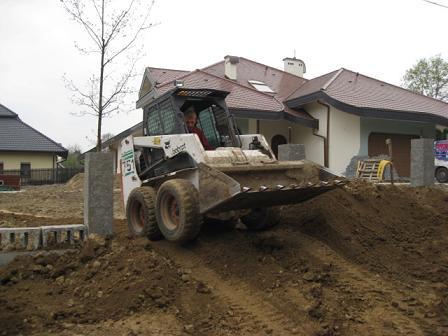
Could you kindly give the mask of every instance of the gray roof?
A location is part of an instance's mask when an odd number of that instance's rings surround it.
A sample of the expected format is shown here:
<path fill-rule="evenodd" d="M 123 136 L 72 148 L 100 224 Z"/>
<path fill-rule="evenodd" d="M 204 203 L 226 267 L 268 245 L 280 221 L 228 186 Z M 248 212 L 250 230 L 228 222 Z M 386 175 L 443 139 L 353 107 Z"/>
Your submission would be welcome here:
<path fill-rule="evenodd" d="M 61 145 L 55 142 L 49 138 L 25 123 L 13 112 L 0 104 L 0 151 L 43 152 L 48 152 L 57 154 L 66 157 L 68 151 Z"/>
<path fill-rule="evenodd" d="M 17 114 L 13 112 L 6 107 L 4 105 L 0 104 L 0 117 L 16 117 L 17 115 Z"/>

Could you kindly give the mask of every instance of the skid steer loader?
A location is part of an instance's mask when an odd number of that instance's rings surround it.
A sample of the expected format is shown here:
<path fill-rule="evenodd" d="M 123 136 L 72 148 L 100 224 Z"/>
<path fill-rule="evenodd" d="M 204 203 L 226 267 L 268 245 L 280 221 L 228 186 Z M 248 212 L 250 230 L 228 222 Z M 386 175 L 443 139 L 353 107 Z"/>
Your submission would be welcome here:
<path fill-rule="evenodd" d="M 175 88 L 154 100 L 143 110 L 143 137 L 128 136 L 119 145 L 119 155 L 121 159 L 122 191 L 129 231 L 133 236 L 145 236 L 154 241 L 162 238 L 179 243 L 189 242 L 199 234 L 203 220 L 230 224 L 239 218 L 250 230 L 268 229 L 278 222 L 278 210 L 275 206 L 302 202 L 344 184 L 344 180 L 318 165 L 309 161 L 277 161 L 263 134 L 240 135 L 233 118 L 229 113 L 225 101 L 228 92 L 209 89 Z M 197 128 L 201 129 L 213 150 L 205 150 L 197 134 L 189 133 L 184 117 L 184 111 L 193 106 L 198 118 Z"/>

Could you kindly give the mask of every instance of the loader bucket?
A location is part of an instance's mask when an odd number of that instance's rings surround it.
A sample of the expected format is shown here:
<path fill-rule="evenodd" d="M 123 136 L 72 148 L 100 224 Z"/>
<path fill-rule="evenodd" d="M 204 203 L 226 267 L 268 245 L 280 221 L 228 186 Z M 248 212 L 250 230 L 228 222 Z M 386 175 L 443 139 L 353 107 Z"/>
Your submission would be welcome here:
<path fill-rule="evenodd" d="M 202 214 L 211 212 L 216 213 L 233 210 L 274 206 L 299 203 L 310 199 L 344 184 L 344 180 L 318 165 L 306 160 L 299 161 L 276 161 L 264 163 L 254 163 L 243 165 L 199 165 L 200 207 Z"/>

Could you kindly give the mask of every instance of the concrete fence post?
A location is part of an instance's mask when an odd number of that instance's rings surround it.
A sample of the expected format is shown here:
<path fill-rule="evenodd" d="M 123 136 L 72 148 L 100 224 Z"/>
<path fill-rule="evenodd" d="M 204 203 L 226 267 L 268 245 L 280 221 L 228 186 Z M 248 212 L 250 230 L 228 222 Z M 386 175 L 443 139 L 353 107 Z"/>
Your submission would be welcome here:
<path fill-rule="evenodd" d="M 88 232 L 104 236 L 113 235 L 113 153 L 109 152 L 93 152 L 86 154 L 85 167 L 84 196 L 84 223 L 88 228 Z"/>
<path fill-rule="evenodd" d="M 306 158 L 305 149 L 305 145 L 303 144 L 284 144 L 278 146 L 278 160 L 281 161 L 291 161 L 302 160 Z"/>
<path fill-rule="evenodd" d="M 411 139 L 411 161 L 410 182 L 411 186 L 429 186 L 434 184 L 434 172 L 435 168 L 434 163 L 434 148 L 433 150 L 434 143 L 434 139 L 423 138 Z"/>

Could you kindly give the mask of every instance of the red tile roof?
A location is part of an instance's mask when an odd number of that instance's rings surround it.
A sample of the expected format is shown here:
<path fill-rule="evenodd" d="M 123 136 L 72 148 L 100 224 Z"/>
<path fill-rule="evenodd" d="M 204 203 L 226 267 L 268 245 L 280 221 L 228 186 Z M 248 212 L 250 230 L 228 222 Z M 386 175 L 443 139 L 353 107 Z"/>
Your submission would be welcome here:
<path fill-rule="evenodd" d="M 342 68 L 338 70 L 316 78 L 309 81 L 297 89 L 291 96 L 287 98 L 287 105 L 293 107 L 300 106 L 307 102 L 307 97 L 314 99 L 320 94 L 320 99 L 330 98 L 347 106 L 371 111 L 370 115 L 375 117 L 375 110 L 378 116 L 385 117 L 384 112 L 413 114 L 417 117 L 424 115 L 438 117 L 439 121 L 448 124 L 448 104 L 442 101 L 425 96 L 411 91 L 376 79 Z"/>
<path fill-rule="evenodd" d="M 210 88 L 222 90 L 231 92 L 226 99 L 227 104 L 230 110 L 239 110 L 272 112 L 272 118 L 276 118 L 274 114 L 283 112 L 289 114 L 297 120 L 303 120 L 306 125 L 313 125 L 314 119 L 305 110 L 294 111 L 287 107 L 282 103 L 283 99 L 292 93 L 297 86 L 306 83 L 306 79 L 296 76 L 275 68 L 271 67 L 243 58 L 239 58 L 237 78 L 237 81 L 226 79 L 224 72 L 224 61 L 219 62 L 199 70 L 190 72 L 168 69 L 149 68 L 151 77 L 156 81 L 156 87 L 158 94 L 162 94 L 172 88 L 174 79 L 179 79 L 184 81 L 185 87 L 194 88 Z M 257 90 L 247 81 L 254 80 L 263 82 L 269 86 L 275 93 L 265 93 Z"/>
<path fill-rule="evenodd" d="M 151 77 L 155 80 L 156 84 L 161 84 L 166 82 L 170 82 L 178 78 L 179 77 L 189 73 L 189 71 L 180 70 L 168 69 L 160 68 L 148 67 L 146 68 L 150 73 Z"/>
<path fill-rule="evenodd" d="M 251 84 L 247 81 L 251 80 L 255 80 L 263 82 L 269 86 L 275 93 L 274 94 L 281 102 L 287 97 L 299 86 L 300 86 L 308 81 L 305 79 L 286 72 L 239 56 L 239 62 L 237 65 L 237 77 L 236 82 L 244 86 L 252 88 Z M 218 76 L 223 78 L 225 77 L 224 70 L 224 61 L 222 61 L 201 69 L 204 71 Z"/>
<path fill-rule="evenodd" d="M 188 88 L 208 88 L 230 92 L 226 99 L 227 104 L 230 109 L 258 110 L 276 112 L 282 112 L 284 108 L 283 104 L 274 97 L 263 93 L 251 88 L 243 86 L 235 82 L 213 75 L 202 70 L 196 70 L 178 78 L 184 82 L 184 86 Z M 173 88 L 173 84 L 171 82 L 167 82 L 157 87 L 158 93 L 162 94 Z"/>

